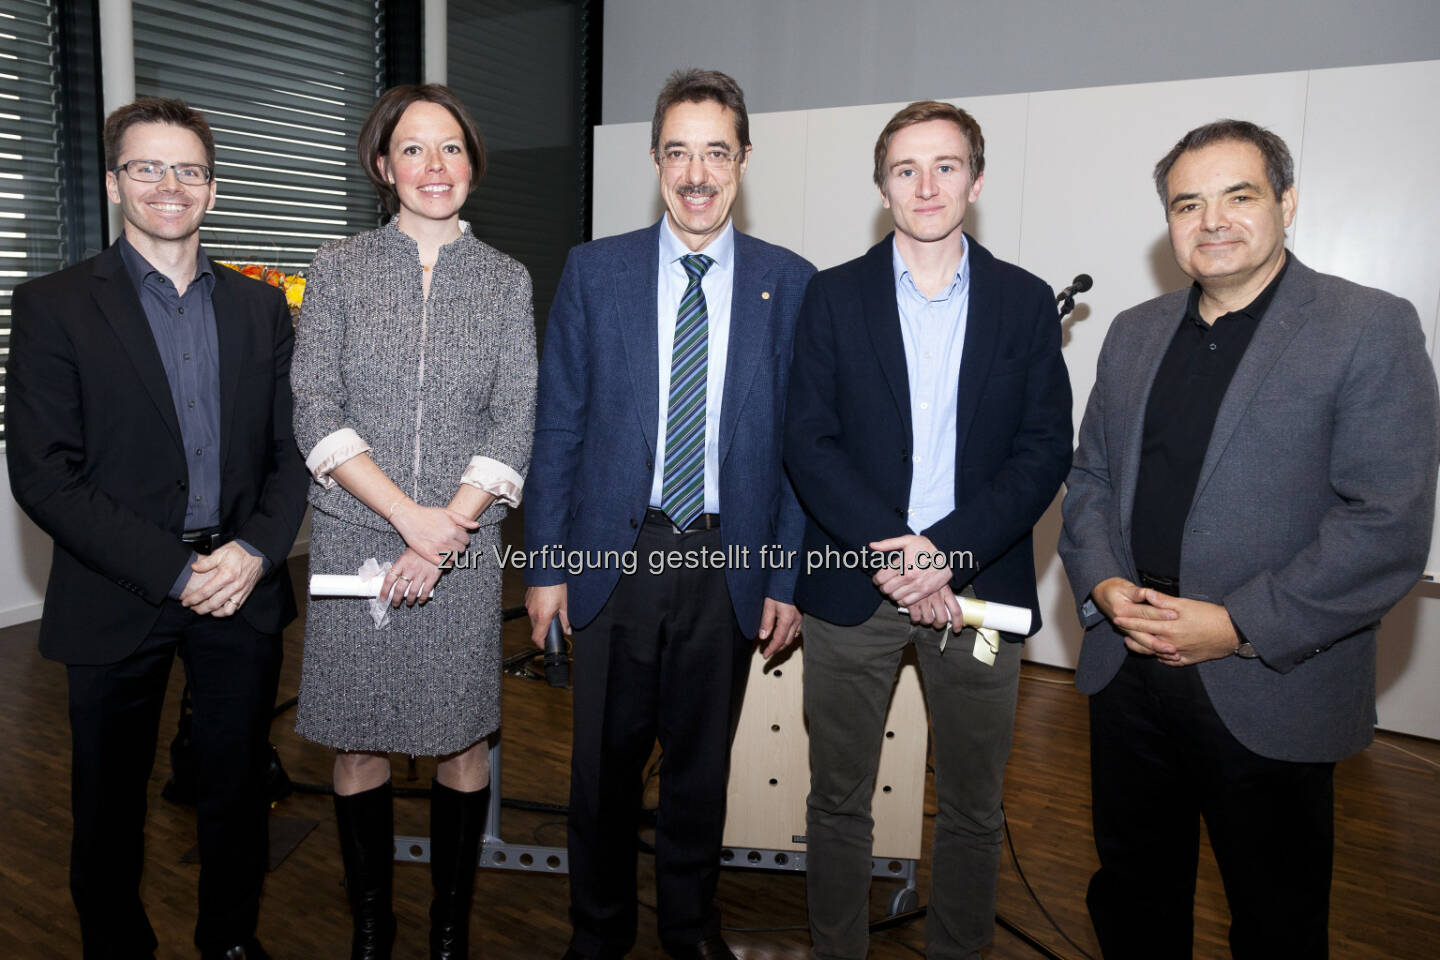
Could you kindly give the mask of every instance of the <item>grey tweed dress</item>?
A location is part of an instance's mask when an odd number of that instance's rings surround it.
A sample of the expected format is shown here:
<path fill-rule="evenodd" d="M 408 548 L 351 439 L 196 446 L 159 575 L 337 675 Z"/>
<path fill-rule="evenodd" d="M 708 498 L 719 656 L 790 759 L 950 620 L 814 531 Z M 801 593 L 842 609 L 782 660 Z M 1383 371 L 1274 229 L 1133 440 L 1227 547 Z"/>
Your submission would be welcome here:
<path fill-rule="evenodd" d="M 417 245 L 391 221 L 386 227 L 322 246 L 310 266 L 292 365 L 296 436 L 303 455 L 347 427 L 383 472 L 422 506 L 445 506 L 454 495 L 473 456 L 489 458 L 523 478 L 528 467 L 533 429 L 536 361 L 531 282 L 525 267 L 477 239 L 464 224 L 461 237 L 441 249 L 426 300 Z M 377 631 L 363 599 L 311 598 L 308 610 L 296 732 L 337 749 L 437 755 L 464 749 L 500 726 L 500 572 L 494 553 L 506 505 L 497 497 L 471 538 L 472 563 L 443 575 L 429 604 L 392 610 L 389 624 Z M 311 573 L 354 573 L 366 559 L 394 562 L 406 546 L 388 522 L 324 476 L 309 488 L 312 510 Z"/>

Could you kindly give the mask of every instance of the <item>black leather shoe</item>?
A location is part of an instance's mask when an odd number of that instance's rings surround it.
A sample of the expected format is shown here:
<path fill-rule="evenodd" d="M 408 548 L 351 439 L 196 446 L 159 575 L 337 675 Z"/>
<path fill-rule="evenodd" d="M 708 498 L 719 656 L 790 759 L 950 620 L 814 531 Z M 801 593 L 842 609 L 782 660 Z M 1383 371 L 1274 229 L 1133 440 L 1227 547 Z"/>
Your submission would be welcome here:
<path fill-rule="evenodd" d="M 252 939 L 246 943 L 217 951 L 206 951 L 202 953 L 202 960 L 271 960 L 270 956 L 257 941 Z"/>
<path fill-rule="evenodd" d="M 705 939 L 692 947 L 680 949 L 667 948 L 668 955 L 675 960 L 738 960 L 722 937 L 718 936 Z"/>
<path fill-rule="evenodd" d="M 626 956 L 626 951 L 605 950 L 593 957 L 587 956 L 571 946 L 563 956 L 562 960 L 623 960 Z"/>

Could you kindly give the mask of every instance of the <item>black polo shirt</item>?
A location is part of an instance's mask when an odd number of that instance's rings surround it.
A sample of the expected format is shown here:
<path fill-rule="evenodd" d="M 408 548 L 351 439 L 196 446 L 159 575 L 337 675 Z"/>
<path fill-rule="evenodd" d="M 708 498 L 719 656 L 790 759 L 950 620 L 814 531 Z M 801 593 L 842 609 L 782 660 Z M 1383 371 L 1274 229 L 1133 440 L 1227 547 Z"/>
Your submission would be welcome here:
<path fill-rule="evenodd" d="M 1200 284 L 1192 285 L 1184 315 L 1159 366 L 1146 406 L 1137 486 L 1132 515 L 1132 549 L 1137 569 L 1153 576 L 1178 579 L 1184 529 L 1220 405 L 1235 373 L 1289 266 L 1289 254 L 1277 275 L 1247 307 L 1220 316 L 1210 325 L 1199 316 Z"/>

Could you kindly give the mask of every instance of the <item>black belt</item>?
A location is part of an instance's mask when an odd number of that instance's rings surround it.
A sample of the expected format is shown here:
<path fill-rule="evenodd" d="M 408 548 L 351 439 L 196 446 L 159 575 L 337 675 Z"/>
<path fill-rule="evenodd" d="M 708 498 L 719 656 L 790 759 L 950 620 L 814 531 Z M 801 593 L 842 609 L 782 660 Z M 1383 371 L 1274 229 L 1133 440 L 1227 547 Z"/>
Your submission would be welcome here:
<path fill-rule="evenodd" d="M 221 528 L 217 526 L 204 529 L 184 531 L 180 537 L 181 543 L 188 546 L 198 554 L 207 555 L 222 545 L 226 540 L 221 533 Z"/>
<path fill-rule="evenodd" d="M 1151 574 L 1144 571 L 1137 571 L 1141 586 L 1153 589 L 1171 596 L 1180 596 L 1178 578 L 1166 577 Z"/>
<path fill-rule="evenodd" d="M 652 507 L 647 509 L 644 520 L 648 523 L 661 524 L 671 528 L 676 533 L 704 530 L 717 530 L 720 526 L 720 515 L 716 513 L 701 513 L 683 530 L 677 527 L 668 516 L 661 509 Z"/>

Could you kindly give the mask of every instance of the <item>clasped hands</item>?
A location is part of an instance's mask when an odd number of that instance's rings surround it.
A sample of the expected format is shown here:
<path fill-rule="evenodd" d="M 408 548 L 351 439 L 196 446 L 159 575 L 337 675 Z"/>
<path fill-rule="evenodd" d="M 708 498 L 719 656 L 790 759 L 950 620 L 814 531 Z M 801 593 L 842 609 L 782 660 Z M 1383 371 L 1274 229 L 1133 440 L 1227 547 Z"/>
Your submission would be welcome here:
<path fill-rule="evenodd" d="M 223 545 L 206 555 L 200 555 L 190 566 L 191 573 L 179 598 L 180 603 L 198 614 L 223 618 L 233 615 L 246 600 L 261 576 L 263 565 L 262 559 L 251 554 L 237 543 L 233 541 Z"/>
<path fill-rule="evenodd" d="M 426 507 L 405 499 L 391 510 L 390 522 L 406 541 L 407 548 L 390 567 L 381 586 L 380 596 L 390 598 L 391 606 L 425 604 L 444 571 L 441 567 L 447 553 L 455 554 L 468 548 L 470 532 L 480 527 L 478 522 L 448 507 Z"/>
<path fill-rule="evenodd" d="M 1103 581 L 1092 590 L 1091 598 L 1103 614 L 1121 631 L 1127 648 L 1136 653 L 1156 657 L 1160 662 L 1173 666 L 1182 666 L 1233 655 L 1239 646 L 1239 636 L 1224 605 L 1171 596 L 1149 588 L 1141 587 L 1121 577 L 1113 577 Z"/>
<path fill-rule="evenodd" d="M 948 568 L 916 562 L 921 554 L 931 558 L 941 555 L 938 549 L 929 538 L 919 534 L 909 534 L 868 544 L 870 549 L 882 553 L 902 552 L 903 562 L 901 569 L 886 567 L 875 574 L 872 580 L 884 595 L 899 606 L 907 607 L 912 624 L 942 629 L 948 624 L 955 624 L 957 629 L 963 618 L 959 601 L 949 586 L 952 574 Z"/>

